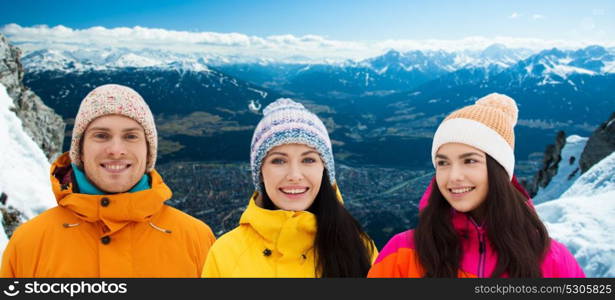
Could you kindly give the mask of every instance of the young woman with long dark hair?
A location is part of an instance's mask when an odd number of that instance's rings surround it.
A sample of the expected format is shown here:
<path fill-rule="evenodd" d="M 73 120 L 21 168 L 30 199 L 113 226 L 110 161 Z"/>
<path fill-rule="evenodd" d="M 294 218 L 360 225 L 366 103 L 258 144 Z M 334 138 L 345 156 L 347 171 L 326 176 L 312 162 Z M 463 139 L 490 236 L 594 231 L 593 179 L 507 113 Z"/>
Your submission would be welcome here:
<path fill-rule="evenodd" d="M 211 248 L 203 272 L 204 277 L 365 277 L 377 253 L 372 241 L 345 208 L 335 180 L 334 163 L 330 140 L 326 128 L 320 119 L 300 104 L 289 99 L 279 99 L 264 108 L 264 116 L 255 129 L 251 147 L 251 167 L 255 191 L 240 219 L 240 226 L 223 235 Z"/>
<path fill-rule="evenodd" d="M 518 111 L 514 100 L 504 95 L 494 93 L 480 99 L 474 104 L 455 111 L 444 120 L 435 133 L 432 148 L 432 158 L 436 174 L 421 200 L 419 221 L 416 229 L 397 234 L 383 249 L 369 273 L 369 277 L 585 277 L 583 272 L 574 258 L 563 244 L 549 238 L 547 230 L 537 215 L 527 194 L 514 177 L 514 132 Z"/>

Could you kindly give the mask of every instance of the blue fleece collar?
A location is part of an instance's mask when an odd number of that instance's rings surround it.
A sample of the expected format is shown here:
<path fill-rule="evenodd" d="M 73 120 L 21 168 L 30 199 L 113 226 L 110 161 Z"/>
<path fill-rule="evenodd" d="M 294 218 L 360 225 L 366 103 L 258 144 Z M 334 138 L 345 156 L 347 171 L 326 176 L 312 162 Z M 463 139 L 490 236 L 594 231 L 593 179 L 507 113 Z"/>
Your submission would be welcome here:
<path fill-rule="evenodd" d="M 93 195 L 102 195 L 109 194 L 102 191 L 92 184 L 86 176 L 84 172 L 79 169 L 75 164 L 71 163 L 72 168 L 79 188 L 79 193 Z M 131 189 L 127 193 L 131 193 L 140 191 L 150 189 L 151 187 L 149 183 L 149 174 L 144 174 L 140 181 Z"/>

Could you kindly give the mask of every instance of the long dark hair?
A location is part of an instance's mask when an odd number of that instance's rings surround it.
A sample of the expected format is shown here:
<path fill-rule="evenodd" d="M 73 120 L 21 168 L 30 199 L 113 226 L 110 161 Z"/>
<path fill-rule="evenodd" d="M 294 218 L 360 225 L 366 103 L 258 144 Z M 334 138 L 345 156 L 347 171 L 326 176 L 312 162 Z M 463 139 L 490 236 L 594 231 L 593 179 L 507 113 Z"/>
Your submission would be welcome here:
<path fill-rule="evenodd" d="M 501 277 L 505 272 L 510 277 L 542 277 L 540 266 L 550 242 L 546 228 L 537 215 L 534 209 L 529 206 L 524 195 L 513 186 L 504 168 L 487 154 L 488 190 L 486 198 L 482 205 L 485 211 L 484 224 L 488 239 L 497 254 L 497 263 L 491 277 Z M 418 225 L 414 233 L 414 239 L 418 255 L 419 261 L 425 272 L 424 277 L 457 277 L 460 259 L 462 255 L 459 237 L 452 225 L 451 218 L 451 207 L 435 184 L 434 184 L 428 204 L 420 214 Z"/>
<path fill-rule="evenodd" d="M 374 251 L 371 240 L 359 224 L 338 200 L 335 189 L 330 182 L 325 169 L 319 191 L 313 203 L 307 210 L 316 216 L 317 228 L 314 244 L 316 263 L 316 274 L 320 277 L 366 277 L 371 265 L 371 258 Z M 263 209 L 277 209 L 265 191 L 262 196 Z"/>

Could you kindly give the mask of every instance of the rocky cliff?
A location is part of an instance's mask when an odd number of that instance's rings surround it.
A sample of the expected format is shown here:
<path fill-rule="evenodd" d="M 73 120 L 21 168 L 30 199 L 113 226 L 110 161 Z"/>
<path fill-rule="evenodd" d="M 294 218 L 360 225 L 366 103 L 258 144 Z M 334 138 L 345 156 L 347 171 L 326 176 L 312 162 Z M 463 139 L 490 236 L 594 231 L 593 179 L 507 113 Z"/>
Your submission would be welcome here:
<path fill-rule="evenodd" d="M 569 163 L 573 164 L 575 159 L 579 159 L 579 166 L 582 174 L 584 173 L 597 163 L 615 151 L 615 112 L 613 112 L 608 120 L 601 124 L 592 134 L 579 157 L 571 157 Z M 532 181 L 524 184 L 531 196 L 534 197 L 538 191 L 540 187 L 544 188 L 548 185 L 552 178 L 557 174 L 558 168 L 558 164 L 562 158 L 561 151 L 566 142 L 565 132 L 561 131 L 557 135 L 555 144 L 548 145 L 545 151 L 542 167 L 534 177 Z"/>
<path fill-rule="evenodd" d="M 600 125 L 591 135 L 583 152 L 580 159 L 580 167 L 582 172 L 584 173 L 588 170 L 595 164 L 615 151 L 615 112 L 613 112 L 608 120 Z"/>
<path fill-rule="evenodd" d="M 61 153 L 64 134 L 65 124 L 61 117 L 52 109 L 45 105 L 39 97 L 22 83 L 24 72 L 22 65 L 20 61 L 21 50 L 14 46 L 10 45 L 8 41 L 4 36 L 0 34 L 0 83 L 6 87 L 8 93 L 14 101 L 16 114 L 22 121 L 24 129 L 44 152 L 49 160 L 53 160 Z"/>
<path fill-rule="evenodd" d="M 566 136 L 564 131 L 559 131 L 556 137 L 555 144 L 551 144 L 547 146 L 543 160 L 542 166 L 531 182 L 525 184 L 530 196 L 534 197 L 540 187 L 546 187 L 551 180 L 557 173 L 559 163 L 561 159 L 561 151 L 566 142 Z"/>

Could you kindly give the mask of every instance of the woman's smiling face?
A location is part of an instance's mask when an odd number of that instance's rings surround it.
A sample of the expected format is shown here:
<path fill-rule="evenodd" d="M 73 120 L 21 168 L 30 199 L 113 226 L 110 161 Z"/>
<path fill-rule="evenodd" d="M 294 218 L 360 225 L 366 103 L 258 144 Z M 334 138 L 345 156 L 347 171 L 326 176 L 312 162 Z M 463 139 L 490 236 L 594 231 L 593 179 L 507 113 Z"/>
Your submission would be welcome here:
<path fill-rule="evenodd" d="M 267 154 L 263 161 L 261 171 L 266 193 L 277 208 L 289 211 L 305 211 L 312 205 L 321 187 L 324 168 L 324 164 L 318 152 L 313 148 L 303 144 L 286 144 L 272 148 Z"/>
<path fill-rule="evenodd" d="M 436 180 L 439 190 L 452 207 L 457 211 L 466 213 L 471 212 L 479 208 L 486 198 L 488 190 L 487 158 L 485 152 L 470 146 L 458 143 L 448 143 L 441 146 L 436 153 Z"/>

